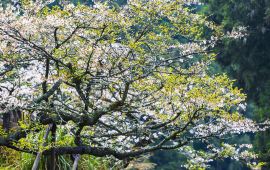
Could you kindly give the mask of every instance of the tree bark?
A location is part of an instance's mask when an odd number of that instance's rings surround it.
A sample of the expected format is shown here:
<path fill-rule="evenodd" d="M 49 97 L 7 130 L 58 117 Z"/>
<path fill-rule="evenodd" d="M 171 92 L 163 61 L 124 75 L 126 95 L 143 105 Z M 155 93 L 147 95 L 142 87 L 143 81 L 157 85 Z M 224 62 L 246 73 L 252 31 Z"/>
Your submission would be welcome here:
<path fill-rule="evenodd" d="M 42 152 L 38 152 L 37 156 L 36 157 L 35 161 L 32 167 L 32 170 L 37 170 L 38 168 L 39 162 L 41 158 Z M 43 146 L 46 146 L 46 140 L 48 137 L 50 131 L 52 127 L 52 124 L 50 124 L 46 130 L 45 134 L 43 138 L 44 141 Z"/>
<path fill-rule="evenodd" d="M 55 150 L 53 147 L 52 150 L 51 154 L 47 156 L 48 160 L 47 158 L 47 163 L 46 165 L 48 170 L 56 170 L 57 158 L 56 153 L 55 155 Z M 55 143 L 56 141 L 56 132 L 57 126 L 54 122 L 54 124 L 52 124 L 51 132 L 52 140 L 51 138 L 51 143 Z"/>
<path fill-rule="evenodd" d="M 75 158 L 74 163 L 72 169 L 73 170 L 77 170 L 80 157 L 80 155 L 78 154 L 74 156 L 76 157 Z"/>
<path fill-rule="evenodd" d="M 11 120 L 10 110 L 9 112 L 5 112 L 3 115 L 3 128 L 5 132 L 8 132 L 10 128 L 10 118 Z"/>

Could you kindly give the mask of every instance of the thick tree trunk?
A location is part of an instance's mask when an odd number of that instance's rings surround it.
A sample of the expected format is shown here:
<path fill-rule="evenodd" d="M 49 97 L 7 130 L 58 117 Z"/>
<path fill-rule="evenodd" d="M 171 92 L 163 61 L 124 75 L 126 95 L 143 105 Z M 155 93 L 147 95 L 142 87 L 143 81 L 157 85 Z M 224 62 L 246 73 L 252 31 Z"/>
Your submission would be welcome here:
<path fill-rule="evenodd" d="M 8 132 L 10 128 L 10 121 L 11 117 L 10 112 L 5 112 L 3 115 L 3 127 L 4 131 Z"/>
<path fill-rule="evenodd" d="M 22 116 L 21 111 L 20 111 L 16 109 L 17 110 L 12 110 L 4 113 L 3 116 L 3 118 L 1 122 L 0 120 L 0 125 L 2 121 L 2 126 L 5 131 L 7 132 L 12 128 L 16 127 L 18 124 L 18 120 L 19 122 L 22 118 Z"/>

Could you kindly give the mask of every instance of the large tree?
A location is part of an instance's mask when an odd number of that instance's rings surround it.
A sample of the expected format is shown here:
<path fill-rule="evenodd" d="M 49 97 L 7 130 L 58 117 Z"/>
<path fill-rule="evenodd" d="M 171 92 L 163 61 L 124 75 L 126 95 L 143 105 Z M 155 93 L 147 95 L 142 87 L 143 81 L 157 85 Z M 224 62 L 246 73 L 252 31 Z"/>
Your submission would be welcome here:
<path fill-rule="evenodd" d="M 51 8 L 42 3 L 28 1 L 24 3 L 20 9 L 8 6 L 0 11 L 0 88 L 0 97 L 1 113 L 7 117 L 20 113 L 23 118 L 18 127 L 12 130 L 8 126 L 1 131 L 0 146 L 5 146 L 19 151 L 37 154 L 37 158 L 33 167 L 37 167 L 41 154 L 51 156 L 51 165 L 54 170 L 56 155 L 71 154 L 75 155 L 88 154 L 100 157 L 110 156 L 127 161 L 135 157 L 157 150 L 166 150 L 180 148 L 180 152 L 191 158 L 187 167 L 204 166 L 215 157 L 219 158 L 231 156 L 236 159 L 249 159 L 252 155 L 235 149 L 232 145 L 221 143 L 215 145 L 210 143 L 211 139 L 216 138 L 220 139 L 226 136 L 246 132 L 254 132 L 265 129 L 244 117 L 237 111 L 244 108 L 245 95 L 241 93 L 225 75 L 208 75 L 207 67 L 213 60 L 215 55 L 208 50 L 221 35 L 217 27 L 200 16 L 189 11 L 184 0 L 167 1 L 161 0 L 150 1 L 138 0 L 130 0 L 127 5 L 117 8 L 98 3 L 93 6 L 78 5 L 74 6 L 70 4 Z M 198 152 L 192 143 L 199 141 L 208 146 Z M 201 36 L 209 32 L 213 34 L 210 40 L 203 40 Z M 75 156 L 74 166 L 76 166 L 79 156 Z M 245 145 L 240 145 L 241 151 Z"/>

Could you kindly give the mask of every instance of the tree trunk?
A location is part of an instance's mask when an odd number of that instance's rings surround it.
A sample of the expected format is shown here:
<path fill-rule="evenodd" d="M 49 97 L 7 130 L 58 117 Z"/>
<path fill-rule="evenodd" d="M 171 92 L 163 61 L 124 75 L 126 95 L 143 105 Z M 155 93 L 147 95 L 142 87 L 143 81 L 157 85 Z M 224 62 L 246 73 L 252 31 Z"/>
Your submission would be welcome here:
<path fill-rule="evenodd" d="M 47 156 L 46 166 L 48 170 L 56 170 L 57 161 L 57 157 L 55 153 L 55 149 L 53 147 L 52 150 L 51 154 Z M 54 143 L 56 142 L 56 131 L 57 127 L 56 124 L 53 124 L 51 130 L 51 135 L 52 137 L 51 142 Z"/>
<path fill-rule="evenodd" d="M 41 158 L 42 152 L 38 152 L 37 156 L 36 157 L 35 161 L 32 167 L 32 170 L 37 170 L 38 168 L 39 162 Z M 51 123 L 46 130 L 45 134 L 43 138 L 44 141 L 43 146 L 46 146 L 46 140 L 48 137 L 50 131 L 52 127 Z"/>
<path fill-rule="evenodd" d="M 73 165 L 72 170 L 77 170 L 78 169 L 78 165 L 80 157 L 80 155 L 78 154 L 73 157 L 75 157 Z"/>
<path fill-rule="evenodd" d="M 10 128 L 10 120 L 11 122 L 10 118 L 11 120 L 10 110 L 9 112 L 5 112 L 3 115 L 3 128 L 5 132 L 8 132 Z"/>

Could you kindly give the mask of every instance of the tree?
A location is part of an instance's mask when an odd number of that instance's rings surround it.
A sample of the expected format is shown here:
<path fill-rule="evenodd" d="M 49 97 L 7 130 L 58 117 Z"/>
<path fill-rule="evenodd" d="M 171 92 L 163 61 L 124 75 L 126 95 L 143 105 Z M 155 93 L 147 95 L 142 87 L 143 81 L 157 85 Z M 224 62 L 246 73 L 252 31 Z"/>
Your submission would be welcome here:
<path fill-rule="evenodd" d="M 224 26 L 224 31 L 231 31 L 234 27 L 243 26 L 247 29 L 248 36 L 240 40 L 234 41 L 231 40 L 226 42 L 224 46 L 220 50 L 221 54 L 218 61 L 224 66 L 230 69 L 231 75 L 237 79 L 240 86 L 244 88 L 245 92 L 248 93 L 249 99 L 255 101 L 261 108 L 269 106 L 266 101 L 268 97 L 264 95 L 265 99 L 262 98 L 263 94 L 267 92 L 269 82 L 264 80 L 269 80 L 269 59 L 268 54 L 269 44 L 267 43 L 269 39 L 269 9 L 270 5 L 268 1 L 263 0 L 255 1 L 248 1 L 229 2 L 213 1 L 206 1 L 208 5 L 206 12 L 210 15 L 211 20 L 215 21 L 215 22 Z"/>
<path fill-rule="evenodd" d="M 240 152 L 234 146 L 224 143 L 210 144 L 211 139 L 216 138 L 220 139 L 226 136 L 246 132 L 254 132 L 265 129 L 264 124 L 259 125 L 241 115 L 238 110 L 244 107 L 245 95 L 241 93 L 239 89 L 233 87 L 233 82 L 225 75 L 208 76 L 207 66 L 214 60 L 214 54 L 207 50 L 221 35 L 217 27 L 200 16 L 189 11 L 184 1 L 180 0 L 171 1 L 157 0 L 153 1 L 135 0 L 130 0 L 126 6 L 114 8 L 98 2 L 94 6 L 74 5 L 69 4 L 62 7 L 47 8 L 46 4 L 30 1 L 22 5 L 21 9 L 16 9 L 8 5 L 6 9 L 1 9 L 0 16 L 0 47 L 1 51 L 0 62 L 0 98 L 1 112 L 4 114 L 19 110 L 24 118 L 19 124 L 19 128 L 3 131 L 0 138 L 0 145 L 24 152 L 36 154 L 37 158 L 33 167 L 37 168 L 41 155 L 50 155 L 51 161 L 51 169 L 55 169 L 55 161 L 58 155 L 75 155 L 74 166 L 78 163 L 79 155 L 88 154 L 99 157 L 112 156 L 118 159 L 128 161 L 135 157 L 158 150 L 180 149 L 181 153 L 190 158 L 187 167 L 205 166 L 211 159 L 232 156 L 237 159 L 253 159 L 253 155 L 246 152 Z M 192 142 L 200 141 L 206 145 L 205 149 L 197 151 Z M 202 35 L 212 30 L 212 40 L 201 39 Z M 241 151 L 248 145 L 240 145 Z"/>
<path fill-rule="evenodd" d="M 269 102 L 270 96 L 269 92 L 270 64 L 269 47 L 270 33 L 269 29 L 270 27 L 269 23 L 270 15 L 270 2 L 265 0 L 249 1 L 233 1 L 211 0 L 204 0 L 207 4 L 206 12 L 210 19 L 216 23 L 224 26 L 224 31 L 231 31 L 233 27 L 242 26 L 246 27 L 247 35 L 245 38 L 236 40 L 228 40 L 218 47 L 220 54 L 217 60 L 220 64 L 232 77 L 237 79 L 237 85 L 245 90 L 244 91 L 248 96 L 247 100 L 249 104 L 249 108 L 252 108 L 252 113 L 249 115 L 259 120 L 269 119 L 269 109 L 270 111 Z M 257 150 L 261 150 L 261 159 L 269 163 L 268 152 L 269 154 L 269 136 L 267 131 L 257 136 L 255 140 Z"/>

